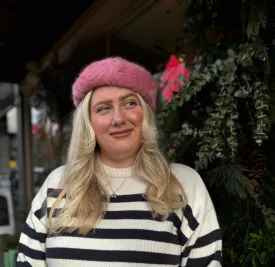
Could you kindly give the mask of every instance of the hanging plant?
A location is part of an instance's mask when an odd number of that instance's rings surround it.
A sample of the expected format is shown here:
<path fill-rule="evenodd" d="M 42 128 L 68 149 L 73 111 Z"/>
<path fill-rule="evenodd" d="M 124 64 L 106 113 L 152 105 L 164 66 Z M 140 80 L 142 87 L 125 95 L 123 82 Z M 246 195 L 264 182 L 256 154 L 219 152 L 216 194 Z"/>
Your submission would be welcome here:
<path fill-rule="evenodd" d="M 253 136 L 256 143 L 261 146 L 267 138 L 270 124 L 268 117 L 269 107 L 268 83 L 269 65 L 267 49 L 259 37 L 259 30 L 266 27 L 266 14 L 263 8 L 253 8 L 250 16 L 246 34 L 247 36 L 247 42 L 239 45 L 232 45 L 228 47 L 226 52 L 217 45 L 217 50 L 220 50 L 220 58 L 202 68 L 194 68 L 191 75 L 179 89 L 178 93 L 174 93 L 172 100 L 166 108 L 160 113 L 158 117 L 161 124 L 165 123 L 165 120 L 169 119 L 171 112 L 180 108 L 190 101 L 194 99 L 207 85 L 212 84 L 216 89 L 216 97 L 212 108 L 207 117 L 203 126 L 200 130 L 200 137 L 198 141 L 197 159 L 195 165 L 198 170 L 205 168 L 205 159 L 210 158 L 224 159 L 234 162 L 238 156 L 239 133 L 243 128 L 243 123 L 239 119 L 239 109 L 242 108 L 243 102 L 247 104 L 249 113 Z M 176 151 L 181 147 L 174 147 Z"/>

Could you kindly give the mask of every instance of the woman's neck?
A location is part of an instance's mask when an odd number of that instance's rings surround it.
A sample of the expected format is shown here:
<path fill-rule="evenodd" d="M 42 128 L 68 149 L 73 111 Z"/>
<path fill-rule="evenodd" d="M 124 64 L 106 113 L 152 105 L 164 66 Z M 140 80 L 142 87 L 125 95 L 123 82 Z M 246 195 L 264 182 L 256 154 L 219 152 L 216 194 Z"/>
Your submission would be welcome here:
<path fill-rule="evenodd" d="M 134 164 L 136 157 L 136 155 L 125 158 L 117 159 L 119 158 L 113 159 L 115 158 L 107 157 L 106 155 L 102 154 L 100 154 L 100 159 L 104 165 L 115 168 L 125 168 L 132 167 Z"/>

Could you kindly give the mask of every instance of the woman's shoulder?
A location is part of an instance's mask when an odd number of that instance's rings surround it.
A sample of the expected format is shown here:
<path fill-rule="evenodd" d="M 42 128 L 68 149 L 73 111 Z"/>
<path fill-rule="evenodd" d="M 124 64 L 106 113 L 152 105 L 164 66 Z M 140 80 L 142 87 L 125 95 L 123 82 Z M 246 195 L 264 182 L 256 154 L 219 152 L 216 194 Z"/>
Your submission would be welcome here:
<path fill-rule="evenodd" d="M 176 163 L 172 163 L 170 166 L 171 171 L 179 181 L 182 185 L 187 197 L 188 204 L 194 209 L 199 209 L 203 208 L 204 212 L 205 212 L 213 207 L 213 204 L 207 189 L 203 180 L 197 171 L 190 167 L 183 164 Z"/>
<path fill-rule="evenodd" d="M 58 167 L 50 172 L 48 176 L 47 177 L 45 182 L 47 183 L 48 187 L 58 187 L 61 180 L 64 176 L 65 171 L 66 169 L 66 165 L 61 165 L 63 166 Z"/>
<path fill-rule="evenodd" d="M 186 165 L 177 163 L 171 163 L 170 167 L 171 171 L 182 184 L 185 187 L 189 188 L 198 187 L 196 186 L 204 187 L 204 183 L 201 177 L 197 171 L 190 167 Z"/>
<path fill-rule="evenodd" d="M 65 167 L 66 166 L 61 166 L 50 172 L 50 173 L 45 180 L 33 199 L 32 204 L 33 209 L 37 210 L 41 209 L 41 207 L 47 197 L 49 192 L 51 192 L 51 191 L 59 188 L 61 179 L 64 177 Z"/>
<path fill-rule="evenodd" d="M 42 186 L 41 188 L 42 192 L 43 190 L 46 191 L 49 189 L 56 189 L 60 187 L 60 182 L 64 176 L 66 168 L 66 165 L 62 165 L 54 169 L 49 173 Z"/>

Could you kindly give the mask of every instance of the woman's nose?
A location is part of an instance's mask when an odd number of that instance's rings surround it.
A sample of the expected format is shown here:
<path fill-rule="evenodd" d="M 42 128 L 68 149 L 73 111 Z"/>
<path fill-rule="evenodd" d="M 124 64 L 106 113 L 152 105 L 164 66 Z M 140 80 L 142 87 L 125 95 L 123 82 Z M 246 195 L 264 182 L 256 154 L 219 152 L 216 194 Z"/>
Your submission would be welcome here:
<path fill-rule="evenodd" d="M 120 125 L 124 123 L 125 121 L 124 115 L 122 110 L 118 108 L 119 109 L 114 109 L 113 112 L 113 119 L 112 124 L 113 126 L 118 125 Z"/>

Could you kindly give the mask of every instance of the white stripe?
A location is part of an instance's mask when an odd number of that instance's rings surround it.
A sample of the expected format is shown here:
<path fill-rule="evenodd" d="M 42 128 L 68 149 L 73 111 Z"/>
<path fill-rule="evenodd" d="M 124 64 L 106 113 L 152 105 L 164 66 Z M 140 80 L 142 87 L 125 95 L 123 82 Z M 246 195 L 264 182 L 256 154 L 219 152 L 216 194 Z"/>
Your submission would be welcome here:
<path fill-rule="evenodd" d="M 159 221 L 147 220 L 127 219 L 111 220 L 107 220 L 101 219 L 103 220 L 99 221 L 95 228 L 98 229 L 109 229 L 118 230 L 123 229 L 144 230 L 161 232 L 164 231 L 172 234 L 177 235 L 177 229 L 173 224 L 172 222 L 168 221 Z M 54 217 L 53 219 L 53 224 L 56 219 Z"/>
<path fill-rule="evenodd" d="M 20 243 L 21 243 L 34 250 L 44 252 L 45 244 L 46 243 L 40 243 L 39 241 L 32 239 L 31 239 L 26 235 L 23 233 L 22 232 L 20 239 Z"/>
<path fill-rule="evenodd" d="M 188 222 L 188 221 L 184 216 L 182 220 L 181 228 L 182 234 L 183 232 L 185 236 L 189 239 L 192 234 L 193 234 L 193 230 L 189 227 Z"/>
<path fill-rule="evenodd" d="M 136 229 L 142 230 L 161 231 L 167 231 L 172 233 L 173 234 L 177 234 L 177 230 L 173 223 L 169 221 L 163 221 L 143 220 L 128 219 L 114 220 L 106 220 L 102 219 L 99 223 L 96 228 L 105 229 L 131 229 L 135 230 Z"/>
<path fill-rule="evenodd" d="M 52 197 L 48 197 L 47 200 L 47 207 L 50 208 L 52 207 L 55 202 L 57 198 Z M 62 198 L 60 202 L 58 207 L 57 208 L 63 207 L 65 204 L 65 198 Z"/>
<path fill-rule="evenodd" d="M 207 266 L 210 267 L 222 267 L 221 263 L 217 261 L 213 260 L 215 261 L 211 261 L 211 263 Z"/>
<path fill-rule="evenodd" d="M 90 261 L 75 260 L 55 259 L 47 259 L 47 267 L 70 267 L 74 266 L 83 267 L 168 267 L 167 265 L 159 264 L 149 264 L 137 263 L 133 263 L 125 262 L 127 263 L 119 262 L 110 262 Z M 168 265 L 171 266 L 180 266 L 177 264 L 175 265 Z"/>
<path fill-rule="evenodd" d="M 198 248 L 192 249 L 192 252 L 189 257 L 192 258 L 194 258 L 207 257 L 216 252 L 217 248 L 220 248 L 222 245 L 222 241 L 220 240 L 217 241 L 212 243 L 206 246 Z"/>
<path fill-rule="evenodd" d="M 30 213 L 28 217 L 27 218 L 26 222 L 29 226 L 30 228 L 34 229 L 33 225 L 34 227 L 35 225 L 36 232 L 45 233 L 47 233 L 47 230 L 44 224 L 35 216 L 34 216 Z M 43 218 L 45 218 L 44 216 Z"/>
<path fill-rule="evenodd" d="M 110 211 L 124 211 L 122 210 L 129 211 L 136 211 L 134 210 L 143 211 L 151 211 L 150 204 L 147 202 L 124 202 L 122 203 L 109 203 L 107 210 Z"/>
<path fill-rule="evenodd" d="M 84 249 L 91 250 L 114 251 L 126 251 L 124 250 L 134 251 L 158 253 L 168 254 L 175 255 L 180 255 L 180 247 L 177 245 L 155 241 L 144 240 L 134 239 L 128 240 L 130 239 L 92 239 L 88 238 L 76 237 L 72 238 L 72 237 L 59 236 L 57 237 L 47 238 L 46 244 L 47 248 L 53 248 L 58 247 L 63 248 Z"/>
<path fill-rule="evenodd" d="M 28 262 L 31 266 L 40 267 L 48 267 L 45 261 L 40 260 L 36 260 L 28 257 L 21 253 L 18 253 L 17 261 L 22 262 Z"/>
<path fill-rule="evenodd" d="M 201 238 L 211 233 L 216 230 L 218 230 L 216 224 L 214 225 L 209 225 L 208 222 L 206 226 L 206 221 L 204 224 L 204 229 L 200 231 L 200 233 L 199 237 L 196 236 L 192 236 L 189 241 L 188 244 L 188 246 L 194 246 L 194 245 L 196 242 L 198 238 Z M 214 239 L 213 241 L 215 241 Z"/>
<path fill-rule="evenodd" d="M 207 257 L 213 254 L 217 251 L 217 248 L 221 248 L 222 244 L 222 241 L 220 240 L 217 241 L 212 243 L 211 244 L 200 248 L 192 249 L 189 256 L 182 259 L 182 265 L 185 266 L 187 262 L 187 260 L 192 258 L 193 259 Z M 214 264 L 213 267 L 215 266 Z M 216 260 L 215 262 L 217 262 Z"/>
<path fill-rule="evenodd" d="M 151 208 L 149 203 L 147 202 L 123 202 L 119 203 L 109 203 L 108 206 L 107 210 L 110 211 L 136 211 L 134 210 L 143 211 L 151 211 Z M 56 199 L 57 198 L 48 198 L 48 207 L 52 207 Z M 65 203 L 65 199 L 62 199 L 59 205 L 61 205 L 58 207 L 63 207 Z"/>

